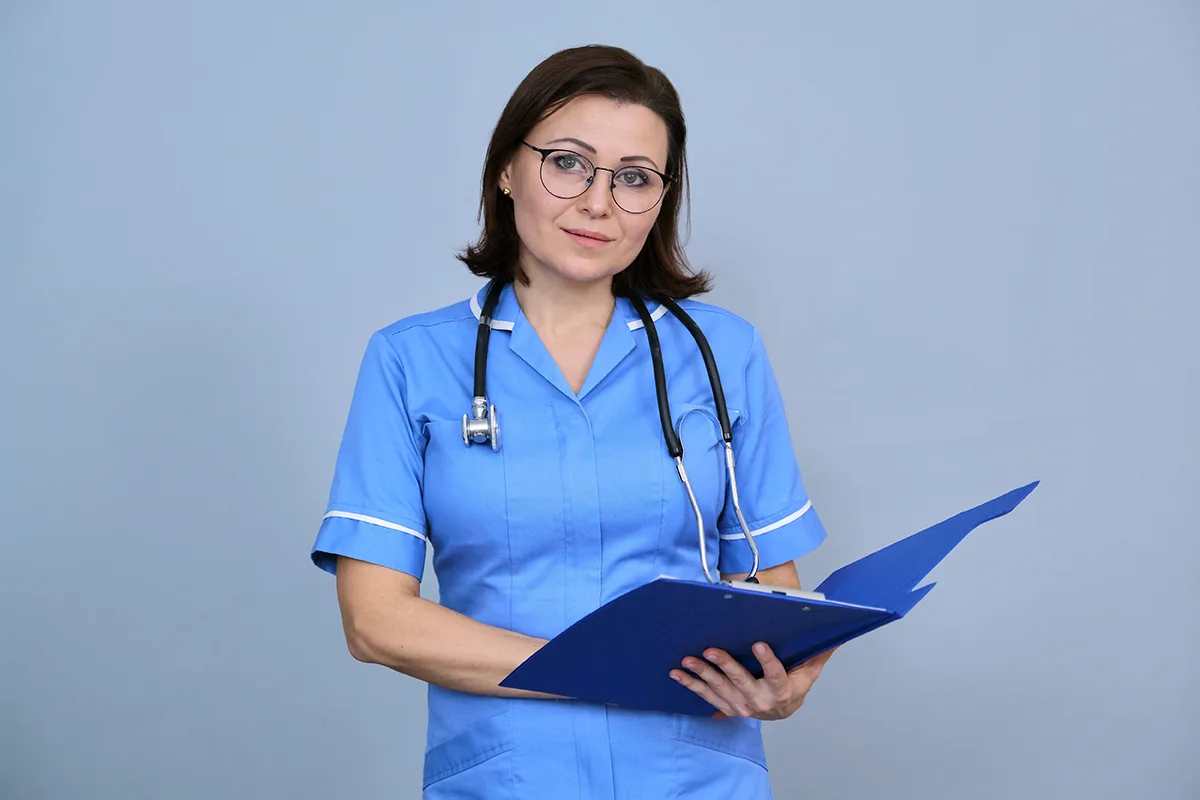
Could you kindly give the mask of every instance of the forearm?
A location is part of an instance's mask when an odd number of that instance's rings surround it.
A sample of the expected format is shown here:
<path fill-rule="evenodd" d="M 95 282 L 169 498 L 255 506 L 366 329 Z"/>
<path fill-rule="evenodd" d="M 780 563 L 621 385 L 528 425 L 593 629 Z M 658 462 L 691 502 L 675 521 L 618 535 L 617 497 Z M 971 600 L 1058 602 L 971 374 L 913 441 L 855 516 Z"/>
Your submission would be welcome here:
<path fill-rule="evenodd" d="M 486 625 L 431 601 L 418 597 L 407 597 L 399 602 L 375 604 L 369 609 L 346 615 L 346 633 L 352 654 L 359 660 L 382 665 L 427 682 L 464 692 L 511 697 L 551 697 L 545 694 L 500 688 L 498 684 L 515 668 L 544 644 L 544 640 Z"/>

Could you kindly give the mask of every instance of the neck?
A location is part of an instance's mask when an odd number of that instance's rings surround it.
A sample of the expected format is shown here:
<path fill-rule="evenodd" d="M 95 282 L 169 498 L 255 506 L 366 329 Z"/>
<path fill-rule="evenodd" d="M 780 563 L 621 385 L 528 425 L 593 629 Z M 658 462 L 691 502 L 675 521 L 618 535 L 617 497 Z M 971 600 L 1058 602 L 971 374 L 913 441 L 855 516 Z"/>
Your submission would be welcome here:
<path fill-rule="evenodd" d="M 583 328 L 606 328 L 611 320 L 615 306 L 611 278 L 589 282 L 574 282 L 547 273 L 527 274 L 531 280 L 529 286 L 515 280 L 513 288 L 524 315 L 536 330 L 549 332 L 576 330 Z"/>

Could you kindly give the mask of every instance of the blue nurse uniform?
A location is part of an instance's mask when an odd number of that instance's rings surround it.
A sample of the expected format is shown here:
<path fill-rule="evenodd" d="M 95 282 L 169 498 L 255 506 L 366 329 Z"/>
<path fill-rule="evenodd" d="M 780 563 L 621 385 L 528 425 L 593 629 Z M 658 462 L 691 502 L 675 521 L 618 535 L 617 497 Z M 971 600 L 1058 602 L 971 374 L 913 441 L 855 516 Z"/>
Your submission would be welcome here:
<path fill-rule="evenodd" d="M 402 320 L 374 333 L 366 346 L 336 464 L 328 506 L 312 551 L 313 563 L 332 574 L 339 554 L 420 576 L 431 545 L 442 605 L 489 625 L 547 639 L 606 602 L 661 575 L 703 580 L 694 514 L 662 438 L 647 336 L 631 304 L 621 297 L 582 389 L 576 395 L 522 312 L 510 284 L 504 288 L 493 316 L 487 370 L 489 399 L 498 409 L 501 449 L 463 445 L 460 423 L 473 395 L 473 356 L 484 287 L 470 300 Z M 770 798 L 771 794 L 759 721 L 745 718 L 716 719 L 626 709 L 570 700 L 516 699 L 474 695 L 429 685 L 424 785 L 425 798 L 693 798 Z M 681 304 L 708 336 L 724 385 L 734 437 L 740 502 L 766 568 L 793 560 L 818 546 L 826 534 L 802 484 L 779 391 L 762 340 L 752 324 L 714 305 L 686 299 Z M 666 309 L 649 302 L 661 343 L 672 414 L 708 533 L 708 553 L 723 573 L 749 572 L 752 557 L 729 498 L 720 432 L 705 368 L 693 338 Z"/>

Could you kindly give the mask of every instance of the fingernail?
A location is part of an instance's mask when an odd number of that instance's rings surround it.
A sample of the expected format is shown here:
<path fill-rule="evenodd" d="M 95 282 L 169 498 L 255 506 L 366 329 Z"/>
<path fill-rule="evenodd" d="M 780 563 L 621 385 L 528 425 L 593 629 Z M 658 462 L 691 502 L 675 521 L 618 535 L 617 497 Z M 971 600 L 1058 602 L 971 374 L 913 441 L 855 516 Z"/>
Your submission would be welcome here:
<path fill-rule="evenodd" d="M 754 650 L 756 654 L 760 655 L 764 655 L 767 649 L 765 645 L 761 643 L 754 645 Z"/>
<path fill-rule="evenodd" d="M 673 674 L 670 674 L 671 679 L 679 683 L 681 679 L 676 675 L 672 673 Z"/>

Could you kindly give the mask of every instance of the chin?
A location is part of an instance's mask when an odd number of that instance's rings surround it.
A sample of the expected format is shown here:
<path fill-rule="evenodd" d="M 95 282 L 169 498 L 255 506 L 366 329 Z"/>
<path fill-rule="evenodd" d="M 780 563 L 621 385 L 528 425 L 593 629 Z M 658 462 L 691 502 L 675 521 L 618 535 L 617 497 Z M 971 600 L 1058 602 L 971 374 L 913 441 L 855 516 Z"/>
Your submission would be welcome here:
<path fill-rule="evenodd" d="M 615 264 L 610 261 L 599 262 L 594 260 L 568 257 L 554 262 L 550 269 L 561 277 L 579 283 L 592 283 L 600 281 L 608 281 L 625 269 L 626 264 Z"/>
<path fill-rule="evenodd" d="M 623 269 L 613 268 L 600 270 L 594 269 L 588 270 L 582 269 L 567 273 L 567 277 L 581 283 L 610 282 Z"/>

